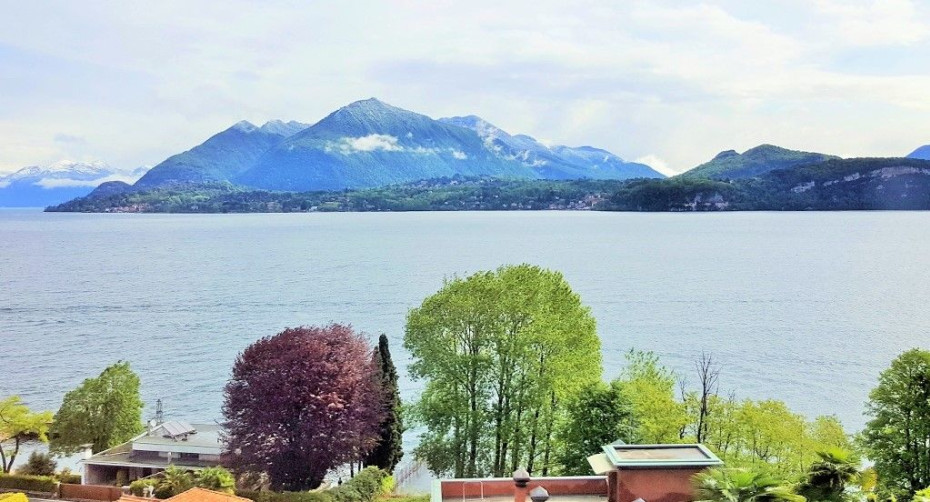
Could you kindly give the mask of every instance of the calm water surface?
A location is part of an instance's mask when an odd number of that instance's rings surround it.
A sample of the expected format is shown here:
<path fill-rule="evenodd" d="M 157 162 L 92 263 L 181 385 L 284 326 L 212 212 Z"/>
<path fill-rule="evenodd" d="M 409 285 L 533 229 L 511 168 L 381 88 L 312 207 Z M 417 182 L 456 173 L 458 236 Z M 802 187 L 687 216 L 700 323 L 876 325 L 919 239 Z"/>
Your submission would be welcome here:
<path fill-rule="evenodd" d="M 835 414 L 853 431 L 864 425 L 863 404 L 880 371 L 900 352 L 916 346 L 930 349 L 930 212 L 659 214 L 561 212 L 209 215 L 114 215 L 46 214 L 35 211 L 0 211 L 0 396 L 19 394 L 34 408 L 56 410 L 64 393 L 118 359 L 129 360 L 141 377 L 147 418 L 161 397 L 168 417 L 196 422 L 219 419 L 223 387 L 237 353 L 258 338 L 294 325 L 346 322 L 374 336 L 387 332 L 402 379 L 403 399 L 416 399 L 420 384 L 405 377 L 409 360 L 401 345 L 405 313 L 439 288 L 444 277 L 525 262 L 560 270 L 597 317 L 607 379 L 617 375 L 630 348 L 656 351 L 667 364 L 691 376 L 694 357 L 707 350 L 723 363 L 721 387 L 742 397 L 782 399 L 806 415 Z"/>

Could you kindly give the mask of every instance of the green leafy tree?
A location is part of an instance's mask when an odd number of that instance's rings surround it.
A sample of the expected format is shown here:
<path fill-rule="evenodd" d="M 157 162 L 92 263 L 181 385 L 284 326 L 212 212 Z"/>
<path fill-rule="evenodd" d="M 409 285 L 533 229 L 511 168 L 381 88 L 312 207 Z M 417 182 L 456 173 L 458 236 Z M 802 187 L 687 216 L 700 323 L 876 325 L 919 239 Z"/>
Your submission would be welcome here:
<path fill-rule="evenodd" d="M 80 386 L 65 395 L 61 406 L 54 418 L 51 447 L 53 452 L 69 454 L 78 451 L 84 444 L 92 444 L 93 451 L 98 452 L 122 443 L 132 438 L 144 429 L 141 419 L 143 405 L 139 393 L 140 381 L 137 375 L 131 370 L 128 362 L 120 361 L 106 368 L 98 377 L 86 379 Z"/>
<path fill-rule="evenodd" d="M 793 493 L 790 488 L 782 485 L 768 474 L 748 469 L 728 469 L 712 468 L 695 475 L 694 484 L 696 495 L 696 502 L 805 502 L 804 497 Z"/>
<path fill-rule="evenodd" d="M 364 463 L 369 466 L 376 466 L 390 473 L 399 462 L 403 455 L 403 447 L 402 443 L 403 425 L 401 413 L 401 403 L 398 385 L 398 376 L 389 351 L 389 342 L 386 335 L 380 334 L 378 347 L 374 354 L 375 365 L 378 369 L 378 376 L 381 392 L 384 415 L 380 424 L 380 436 L 377 444 L 367 457 Z"/>
<path fill-rule="evenodd" d="M 17 470 L 17 474 L 40 476 L 54 476 L 58 464 L 50 454 L 36 451 L 33 451 L 28 458 L 26 464 Z"/>
<path fill-rule="evenodd" d="M 215 491 L 232 494 L 235 490 L 235 478 L 229 471 L 222 467 L 217 466 L 203 469 L 196 473 L 194 481 L 195 485 L 199 487 Z"/>
<path fill-rule="evenodd" d="M 415 417 L 425 430 L 415 454 L 435 473 L 467 477 L 510 474 L 518 465 L 545 475 L 555 460 L 555 425 L 565 410 L 565 403 L 587 385 L 601 380 L 600 345 L 592 315 L 559 273 L 528 265 L 517 265 L 446 281 L 441 289 L 408 314 L 404 343 L 414 360 L 409 369 L 413 378 L 426 380 L 426 387 L 414 409 Z"/>
<path fill-rule="evenodd" d="M 916 492 L 930 485 L 930 351 L 912 349 L 898 356 L 880 376 L 878 386 L 870 392 L 866 413 L 871 417 L 862 434 L 862 439 L 868 458 L 874 462 L 881 488 L 893 493 L 901 493 L 908 499 Z"/>
<path fill-rule="evenodd" d="M 660 364 L 658 356 L 651 352 L 630 351 L 627 355 L 627 365 L 616 382 L 624 396 L 632 405 L 632 415 L 635 441 L 641 443 L 673 443 L 682 441 L 682 431 L 690 421 L 684 404 L 676 400 L 675 389 L 677 378 L 675 373 Z"/>
<path fill-rule="evenodd" d="M 165 495 L 172 496 L 182 493 L 186 491 L 194 486 L 194 477 L 189 471 L 170 464 L 161 474 L 161 479 L 156 489 L 158 493 Z"/>
<path fill-rule="evenodd" d="M 912 502 L 930 502 L 930 487 L 915 492 Z"/>
<path fill-rule="evenodd" d="M 586 387 L 575 397 L 568 402 L 566 417 L 557 435 L 560 446 L 557 458 L 561 473 L 567 475 L 587 475 L 591 473 L 587 457 L 601 450 L 604 445 L 611 444 L 619 439 L 628 442 L 632 442 L 632 406 L 622 393 L 616 384 L 608 385 L 598 382 Z"/>
<path fill-rule="evenodd" d="M 847 487 L 860 480 L 859 461 L 851 452 L 837 448 L 817 452 L 819 459 L 810 466 L 798 490 L 810 502 L 822 501 L 837 502 L 843 501 Z"/>
<path fill-rule="evenodd" d="M 19 396 L 11 396 L 0 401 L 0 467 L 3 473 L 10 473 L 19 451 L 21 444 L 30 440 L 48 441 L 47 434 L 53 416 L 51 412 L 32 413 L 21 400 Z"/>

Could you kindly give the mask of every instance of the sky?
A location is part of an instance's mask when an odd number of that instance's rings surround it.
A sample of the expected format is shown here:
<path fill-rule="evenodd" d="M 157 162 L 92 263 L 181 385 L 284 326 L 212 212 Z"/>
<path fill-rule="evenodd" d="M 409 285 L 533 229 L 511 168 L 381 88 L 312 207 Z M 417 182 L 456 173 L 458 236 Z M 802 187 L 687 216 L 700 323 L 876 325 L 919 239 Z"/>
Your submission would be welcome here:
<path fill-rule="evenodd" d="M 155 164 L 244 119 L 259 124 L 274 118 L 314 123 L 341 106 L 370 97 L 433 117 L 475 114 L 509 132 L 529 134 L 546 143 L 600 146 L 628 160 L 641 160 L 667 173 L 683 172 L 730 148 L 740 152 L 762 143 L 845 156 L 904 156 L 930 139 L 930 0 L 872 0 L 566 1 L 304 1 L 44 1 L 0 0 L 0 173 L 63 160 L 101 160 L 122 169 Z"/>

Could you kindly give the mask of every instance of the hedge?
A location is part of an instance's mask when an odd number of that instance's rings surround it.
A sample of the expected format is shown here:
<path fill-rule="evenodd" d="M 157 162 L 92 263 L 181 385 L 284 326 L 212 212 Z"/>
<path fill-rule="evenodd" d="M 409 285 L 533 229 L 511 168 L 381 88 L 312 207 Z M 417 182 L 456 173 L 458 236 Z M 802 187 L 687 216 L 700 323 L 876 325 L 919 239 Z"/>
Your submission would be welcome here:
<path fill-rule="evenodd" d="M 0 501 L 7 502 L 29 502 L 29 501 L 25 494 L 21 493 L 0 493 Z"/>
<path fill-rule="evenodd" d="M 13 489 L 33 492 L 56 493 L 58 489 L 58 483 L 54 478 L 45 476 L 19 475 L 0 474 L 0 489 Z"/>
<path fill-rule="evenodd" d="M 368 467 L 359 472 L 356 476 L 341 485 L 328 490 L 308 492 L 281 492 L 237 490 L 236 495 L 258 502 L 371 502 L 382 493 L 382 482 L 387 474 L 383 471 L 375 467 Z"/>

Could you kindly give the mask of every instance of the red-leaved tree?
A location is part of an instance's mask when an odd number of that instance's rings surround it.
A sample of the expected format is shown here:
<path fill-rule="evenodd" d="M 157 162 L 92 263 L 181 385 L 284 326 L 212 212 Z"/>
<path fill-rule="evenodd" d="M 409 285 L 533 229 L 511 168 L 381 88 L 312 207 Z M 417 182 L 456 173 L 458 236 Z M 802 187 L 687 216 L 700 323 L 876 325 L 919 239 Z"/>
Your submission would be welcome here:
<path fill-rule="evenodd" d="M 378 439 L 381 408 L 380 391 L 369 343 L 349 326 L 332 324 L 324 327 L 304 327 L 287 329 L 279 334 L 262 338 L 245 349 L 236 359 L 230 380 L 226 385 L 224 407 L 227 447 L 232 466 L 237 472 L 266 473 L 274 490 L 300 491 L 317 487 L 331 468 L 358 459 L 373 447 Z"/>

